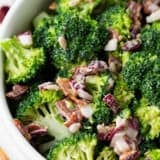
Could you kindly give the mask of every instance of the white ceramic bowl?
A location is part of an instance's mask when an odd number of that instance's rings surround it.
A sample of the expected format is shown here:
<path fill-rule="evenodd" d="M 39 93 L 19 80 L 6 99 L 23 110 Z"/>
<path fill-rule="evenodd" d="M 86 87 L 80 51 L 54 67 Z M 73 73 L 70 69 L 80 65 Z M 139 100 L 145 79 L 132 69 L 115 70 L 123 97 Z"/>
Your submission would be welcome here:
<path fill-rule="evenodd" d="M 3 58 L 1 52 L 0 54 L 0 147 L 2 147 L 6 152 L 11 160 L 45 160 L 25 139 L 20 133 L 14 125 L 12 119 L 12 117 L 9 111 L 6 101 L 4 93 L 4 86 L 3 65 Z M 17 33 L 23 32 L 24 31 L 28 28 L 32 21 L 33 17 L 46 7 L 47 7 L 49 3 L 52 0 L 17 0 L 16 2 L 10 10 L 7 15 L 3 23 L 2 27 L 0 31 L 0 39 L 7 38 Z"/>

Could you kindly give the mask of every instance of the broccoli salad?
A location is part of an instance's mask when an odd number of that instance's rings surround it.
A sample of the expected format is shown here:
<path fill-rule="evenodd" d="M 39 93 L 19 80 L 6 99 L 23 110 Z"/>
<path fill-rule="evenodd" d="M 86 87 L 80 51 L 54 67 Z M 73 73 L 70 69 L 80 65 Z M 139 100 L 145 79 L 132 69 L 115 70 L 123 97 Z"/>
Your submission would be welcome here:
<path fill-rule="evenodd" d="M 33 19 L 31 29 L 0 42 L 0 46 L 3 52 L 4 58 L 4 69 L 6 89 L 6 97 L 12 114 L 14 118 L 13 122 L 25 138 L 33 146 L 48 160 L 160 160 L 160 55 L 160 0 L 144 0 L 140 1 L 126 0 L 58 0 L 53 2 L 49 5 L 47 10 L 42 12 Z"/>

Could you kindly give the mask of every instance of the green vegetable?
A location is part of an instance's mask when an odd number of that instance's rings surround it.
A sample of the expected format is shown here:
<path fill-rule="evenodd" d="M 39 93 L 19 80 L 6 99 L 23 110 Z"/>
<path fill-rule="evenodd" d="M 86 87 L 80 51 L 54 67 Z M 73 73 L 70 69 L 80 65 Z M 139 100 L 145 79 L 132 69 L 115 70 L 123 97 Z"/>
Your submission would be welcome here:
<path fill-rule="evenodd" d="M 10 84 L 23 83 L 25 83 L 34 78 L 41 69 L 44 66 L 46 57 L 42 48 L 26 48 L 20 43 L 16 37 L 13 37 L 13 38 L 2 41 L 0 44 L 1 49 L 4 51 L 4 57 L 5 55 L 4 64 L 4 68 L 6 76 L 6 82 Z"/>
<path fill-rule="evenodd" d="M 145 154 L 145 159 L 143 160 L 159 160 L 160 158 L 160 149 L 151 149 L 153 150 L 148 150 Z"/>
<path fill-rule="evenodd" d="M 124 37 L 122 38 L 129 38 L 130 32 L 130 30 L 132 22 L 129 16 L 129 12 L 128 14 L 125 8 L 125 7 L 120 6 L 118 5 L 114 5 L 116 6 L 111 6 L 109 9 L 108 7 L 104 13 L 103 12 L 99 19 L 101 25 L 102 24 L 106 26 L 106 28 L 115 30 L 116 31 L 121 35 Z"/>
<path fill-rule="evenodd" d="M 54 136 L 56 140 L 62 139 L 65 137 L 71 136 L 69 131 L 64 125 L 64 121 L 57 112 L 56 108 L 55 103 L 56 102 L 62 98 L 63 98 L 63 94 L 59 91 L 49 90 L 39 90 L 35 87 L 33 87 L 29 93 L 24 99 L 24 100 L 20 102 L 20 103 L 17 110 L 17 118 L 21 120 L 22 122 L 26 124 L 26 123 L 35 122 L 39 124 L 48 128 L 48 133 L 52 136 Z"/>
<path fill-rule="evenodd" d="M 35 46 L 39 46 L 43 47 L 46 51 L 48 54 L 49 52 L 53 63 L 56 68 L 61 69 L 65 68 L 70 64 L 79 64 L 83 61 L 87 61 L 88 62 L 91 60 L 96 58 L 98 53 L 102 50 L 108 39 L 108 33 L 105 28 L 104 26 L 98 24 L 98 22 L 89 18 L 85 17 L 83 18 L 79 17 L 77 13 L 73 12 L 66 12 L 68 13 L 63 13 L 56 16 L 41 21 L 37 27 L 36 27 L 34 32 L 33 37 L 35 44 Z M 60 37 L 61 39 L 65 43 L 65 47 L 62 47 L 59 41 Z"/>
<path fill-rule="evenodd" d="M 51 148 L 47 159 L 50 160 L 67 160 L 65 159 L 72 160 L 94 160 L 94 151 L 97 144 L 97 139 L 95 135 L 88 134 L 84 133 L 80 133 L 80 134 L 72 136 L 68 138 L 64 139 L 56 144 Z"/>
<path fill-rule="evenodd" d="M 140 124 L 140 129 L 141 133 L 146 140 L 152 140 L 159 137 L 160 135 L 160 109 L 156 106 L 150 105 L 146 99 L 144 98 L 143 97 L 140 101 L 139 106 L 138 104 L 135 110 L 135 115 L 138 119 Z"/>
<path fill-rule="evenodd" d="M 150 25 L 147 25 L 142 29 L 141 34 L 142 46 L 145 51 L 149 51 L 155 53 L 159 55 L 160 51 L 160 22 L 156 22 Z"/>
<path fill-rule="evenodd" d="M 112 150 L 108 147 L 107 147 L 103 148 L 103 149 L 99 154 L 99 156 L 95 159 L 98 160 L 117 160 L 116 154 L 115 154 L 113 150 Z"/>
<path fill-rule="evenodd" d="M 93 97 L 93 108 L 94 112 L 91 119 L 91 123 L 95 124 L 108 123 L 110 119 L 110 116 L 111 112 L 109 108 L 104 104 L 103 99 L 104 96 L 107 91 L 108 81 L 111 76 L 107 73 L 101 73 L 103 74 L 87 76 L 86 79 L 86 87 L 89 92 Z"/>

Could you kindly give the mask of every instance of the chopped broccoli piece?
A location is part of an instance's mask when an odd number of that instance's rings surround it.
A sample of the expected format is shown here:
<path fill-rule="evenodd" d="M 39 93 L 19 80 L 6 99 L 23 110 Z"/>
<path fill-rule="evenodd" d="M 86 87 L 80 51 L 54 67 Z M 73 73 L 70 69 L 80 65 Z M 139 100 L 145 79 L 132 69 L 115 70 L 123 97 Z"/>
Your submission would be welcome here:
<path fill-rule="evenodd" d="M 145 160 L 159 160 L 160 158 L 160 149 L 151 149 L 153 150 L 148 150 L 145 154 Z"/>
<path fill-rule="evenodd" d="M 48 131 L 49 135 L 54 136 L 56 140 L 62 139 L 62 138 L 70 136 L 70 132 L 69 131 L 64 125 L 64 121 L 60 116 L 57 111 L 55 106 L 55 102 L 60 99 L 63 98 L 63 94 L 59 91 L 49 90 L 39 90 L 35 87 L 33 87 L 27 96 L 23 101 L 22 100 L 18 106 L 17 113 L 17 118 L 21 120 L 24 123 L 35 122 L 39 124 L 48 128 Z"/>
<path fill-rule="evenodd" d="M 130 30 L 132 22 L 129 16 L 129 12 L 128 14 L 125 8 L 126 7 L 118 6 L 120 5 L 116 5 L 114 6 L 109 7 L 111 8 L 107 8 L 107 10 L 103 13 L 102 14 L 99 18 L 100 24 L 104 24 L 108 29 L 112 29 L 116 31 L 121 35 L 124 37 L 122 38 L 129 38 L 130 36 Z"/>
<path fill-rule="evenodd" d="M 144 98 L 143 97 L 140 101 L 139 106 L 138 104 L 135 110 L 135 115 L 138 119 L 140 123 L 141 127 L 140 128 L 141 133 L 146 140 L 153 140 L 154 138 L 158 138 L 160 135 L 160 109 L 156 106 L 149 105 L 148 101 Z"/>
<path fill-rule="evenodd" d="M 49 154 L 47 159 L 50 160 L 67 160 L 65 159 L 72 160 L 94 160 L 94 151 L 97 144 L 97 139 L 95 135 L 94 135 L 83 133 L 75 135 L 74 135 L 68 138 L 66 138 L 54 145 L 53 146 L 50 150 Z"/>
<path fill-rule="evenodd" d="M 5 58 L 4 64 L 4 68 L 6 75 L 6 82 L 10 84 L 23 83 L 27 82 L 36 76 L 36 75 L 44 65 L 45 63 L 45 56 L 44 52 L 42 48 L 24 48 L 23 46 L 16 37 L 13 37 L 13 38 L 2 41 L 0 44 L 1 47 L 4 52 Z"/>
<path fill-rule="evenodd" d="M 103 149 L 99 154 L 99 156 L 95 159 L 98 160 L 117 160 L 116 154 L 115 154 L 113 150 L 112 150 L 108 147 L 107 147 L 103 148 Z"/>
<path fill-rule="evenodd" d="M 101 73 L 103 74 L 87 76 L 86 79 L 86 88 L 93 97 L 93 108 L 94 112 L 91 119 L 91 123 L 95 124 L 108 123 L 110 119 L 110 115 L 111 111 L 110 110 L 103 101 L 103 98 L 105 94 L 107 91 L 108 81 L 110 77 L 111 76 L 107 73 Z"/>
<path fill-rule="evenodd" d="M 35 29 L 33 36 L 34 41 L 36 46 L 40 46 L 45 48 L 44 49 L 48 52 L 46 53 L 50 53 L 53 63 L 56 68 L 60 69 L 64 68 L 68 66 L 68 64 L 78 64 L 82 62 L 83 61 L 89 61 L 96 58 L 98 53 L 101 51 L 108 40 L 108 31 L 106 31 L 105 27 L 101 25 L 98 24 L 98 22 L 89 18 L 85 18 L 79 17 L 77 13 L 71 12 L 66 12 L 68 13 L 63 13 L 54 17 L 51 17 L 47 19 L 41 21 L 37 27 Z M 66 44 L 66 48 L 63 48 L 58 41 L 60 37 L 63 37 L 63 41 L 65 39 Z"/>
<path fill-rule="evenodd" d="M 131 102 L 134 97 L 134 93 L 131 91 L 129 89 L 127 85 L 124 81 L 123 78 L 120 77 L 116 82 L 116 84 L 114 88 L 114 96 L 116 99 L 121 108 L 127 108 Z"/>
<path fill-rule="evenodd" d="M 137 52 L 131 55 L 129 59 L 126 63 L 122 69 L 122 75 L 124 80 L 127 84 L 130 89 L 134 90 L 139 89 L 146 74 L 150 69 L 152 69 L 154 63 L 157 58 L 157 56 L 150 53 L 145 53 L 147 52 L 139 51 L 141 52 Z"/>
<path fill-rule="evenodd" d="M 79 13 L 80 16 L 86 16 L 90 15 L 95 12 L 99 12 L 104 9 L 106 2 L 107 4 L 106 0 L 99 0 L 91 1 L 75 0 L 57 0 L 58 5 L 58 9 L 56 10 L 60 13 L 65 12 L 67 12 L 71 10 L 76 12 Z"/>
<path fill-rule="evenodd" d="M 149 51 L 155 53 L 159 55 L 160 53 L 160 22 L 156 22 L 151 25 L 147 25 L 142 29 L 141 34 L 142 46 L 144 50 Z"/>

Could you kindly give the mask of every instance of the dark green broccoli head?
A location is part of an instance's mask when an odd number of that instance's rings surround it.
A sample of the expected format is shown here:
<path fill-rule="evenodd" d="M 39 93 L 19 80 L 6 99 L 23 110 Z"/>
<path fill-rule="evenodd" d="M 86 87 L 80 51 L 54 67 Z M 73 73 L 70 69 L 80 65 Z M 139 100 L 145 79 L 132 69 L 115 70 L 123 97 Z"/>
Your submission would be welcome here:
<path fill-rule="evenodd" d="M 62 98 L 63 98 L 63 94 L 59 91 L 49 90 L 39 90 L 35 87 L 33 87 L 29 93 L 23 101 L 21 101 L 18 107 L 17 112 L 17 118 L 21 120 L 24 123 L 35 122 L 39 124 L 48 128 L 48 132 L 50 135 L 55 137 L 55 139 L 61 139 L 70 135 L 69 131 L 68 130 L 64 125 L 64 121 L 59 115 L 56 109 L 55 103 Z"/>
<path fill-rule="evenodd" d="M 158 54 L 160 54 L 160 22 L 156 22 L 151 25 L 147 25 L 142 29 L 141 34 L 142 46 L 144 50 L 152 52 Z"/>
<path fill-rule="evenodd" d="M 96 58 L 97 53 L 101 51 L 106 43 L 108 39 L 108 33 L 104 27 L 97 24 L 99 23 L 94 20 L 89 19 L 91 18 L 80 18 L 76 13 L 72 12 L 67 12 L 69 13 L 63 13 L 55 17 L 50 17 L 49 23 L 47 20 L 43 20 L 36 28 L 34 34 L 34 43 L 43 47 L 47 50 L 48 53 L 50 53 L 53 61 L 53 64 L 58 68 L 63 68 L 67 66 L 67 65 L 71 63 L 76 64 L 81 62 L 82 61 L 89 61 L 92 59 Z"/>
<path fill-rule="evenodd" d="M 152 54 L 141 51 L 139 52 L 133 53 L 130 57 L 128 61 L 127 61 L 122 69 L 122 75 L 124 80 L 128 85 L 129 88 L 134 90 L 139 89 L 146 74 L 151 69 L 152 69 L 154 63 L 157 58 L 157 56 Z"/>
<path fill-rule="evenodd" d="M 103 149 L 99 154 L 99 156 L 95 159 L 98 160 L 117 160 L 116 154 L 115 154 L 113 150 L 108 147 L 107 147 L 103 148 Z"/>
<path fill-rule="evenodd" d="M 103 74 L 87 76 L 86 79 L 86 88 L 93 97 L 93 110 L 94 112 L 90 121 L 91 121 L 91 123 L 96 125 L 99 124 L 104 123 L 108 123 L 110 119 L 111 112 L 109 108 L 107 107 L 103 101 L 103 98 L 107 91 L 107 87 L 109 84 L 108 80 L 112 77 L 107 73 L 101 73 Z"/>
<path fill-rule="evenodd" d="M 20 43 L 16 37 L 13 37 L 13 38 L 5 40 L 0 43 L 0 46 L 4 52 L 5 57 L 4 62 L 4 68 L 6 76 L 6 82 L 12 84 L 20 83 L 24 83 L 30 80 L 35 77 L 38 72 L 44 66 L 46 58 L 42 48 L 24 48 L 21 43 Z"/>
<path fill-rule="evenodd" d="M 114 89 L 113 94 L 114 92 L 114 96 L 116 99 L 121 108 L 127 108 L 131 102 L 134 97 L 134 93 L 133 92 L 129 90 L 128 86 L 124 81 L 122 77 L 118 78 L 120 79 L 117 79 Z"/>
<path fill-rule="evenodd" d="M 156 106 L 150 105 L 146 99 L 142 98 L 140 101 L 140 102 L 137 106 L 135 110 L 135 115 L 138 119 L 140 123 L 140 130 L 142 135 L 144 139 L 148 140 L 152 140 L 159 137 L 160 135 L 160 109 Z"/>
<path fill-rule="evenodd" d="M 63 12 L 67 12 L 71 10 L 76 12 L 80 15 L 83 16 L 90 15 L 95 12 L 99 12 L 103 10 L 106 3 L 107 3 L 106 0 L 97 0 L 93 1 L 87 0 L 86 1 L 82 0 L 57 0 L 58 7 L 57 10 L 59 13 Z"/>
<path fill-rule="evenodd" d="M 47 159 L 50 160 L 67 160 L 65 159 L 72 160 L 94 160 L 94 151 L 97 144 L 97 139 L 95 135 L 88 134 L 84 133 L 80 133 L 80 134 L 75 135 L 68 138 L 64 139 L 56 144 L 51 148 Z"/>
<path fill-rule="evenodd" d="M 104 24 L 106 27 L 106 28 L 115 30 L 116 31 L 121 35 L 124 37 L 122 38 L 129 38 L 130 34 L 130 30 L 132 22 L 129 16 L 129 12 L 128 14 L 125 8 L 126 7 L 118 6 L 120 5 L 116 5 L 114 6 L 109 7 L 111 8 L 107 8 L 107 10 L 103 13 L 102 14 L 99 18 L 100 24 Z"/>

